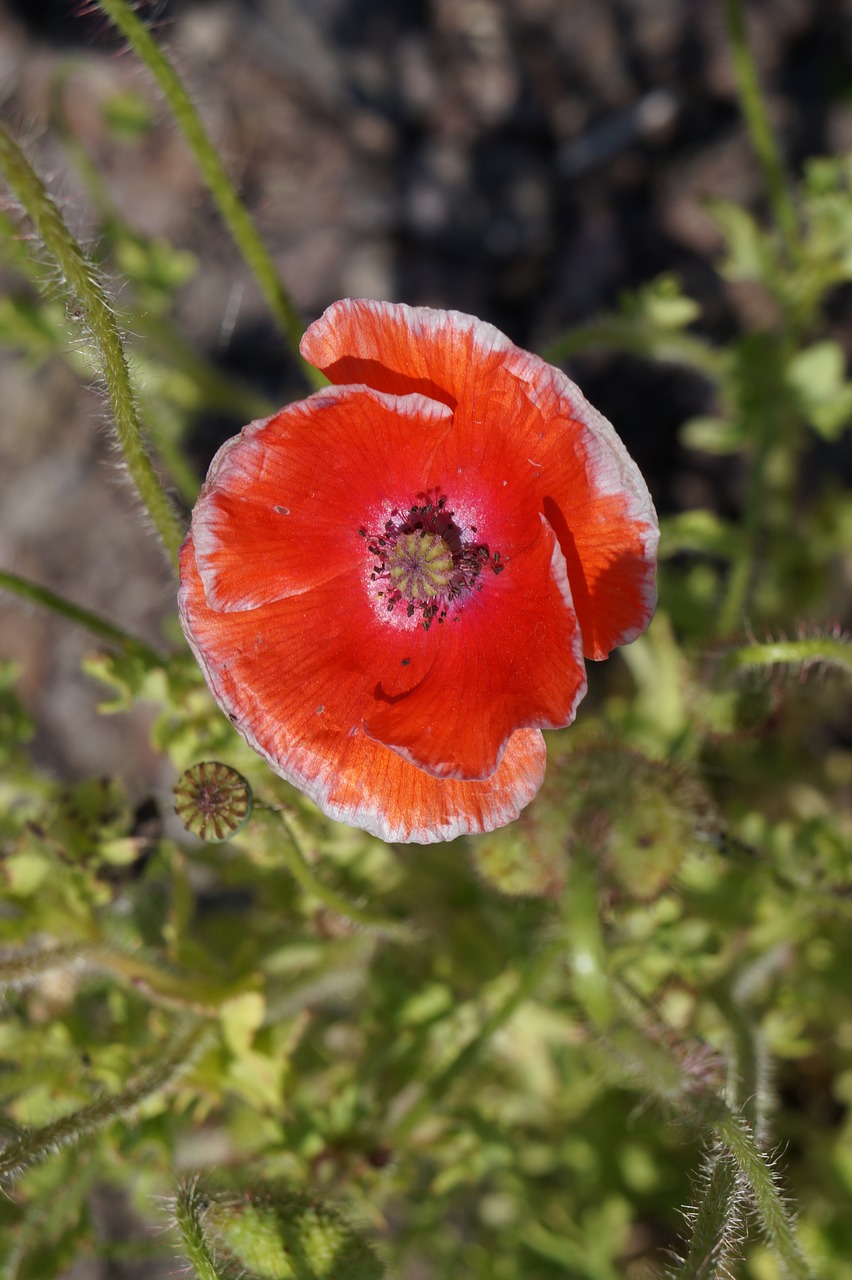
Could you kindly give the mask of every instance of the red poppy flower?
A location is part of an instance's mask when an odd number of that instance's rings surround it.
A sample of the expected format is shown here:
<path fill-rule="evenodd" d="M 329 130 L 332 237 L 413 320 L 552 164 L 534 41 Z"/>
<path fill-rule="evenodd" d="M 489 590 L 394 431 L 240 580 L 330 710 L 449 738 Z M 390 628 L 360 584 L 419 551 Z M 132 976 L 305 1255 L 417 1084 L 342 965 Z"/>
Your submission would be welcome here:
<path fill-rule="evenodd" d="M 655 609 L 656 518 L 646 486 L 615 432 L 564 374 L 518 348 L 492 326 L 458 313 L 347 299 L 332 306 L 305 334 L 301 351 L 336 384 L 245 428 L 213 461 L 182 550 L 180 604 L 183 627 L 215 697 L 244 737 L 278 773 L 306 792 L 325 813 L 389 840 L 429 842 L 492 829 L 513 820 L 540 787 L 546 762 L 541 730 L 569 725 L 587 686 L 583 657 L 600 658 L 642 633 Z"/>

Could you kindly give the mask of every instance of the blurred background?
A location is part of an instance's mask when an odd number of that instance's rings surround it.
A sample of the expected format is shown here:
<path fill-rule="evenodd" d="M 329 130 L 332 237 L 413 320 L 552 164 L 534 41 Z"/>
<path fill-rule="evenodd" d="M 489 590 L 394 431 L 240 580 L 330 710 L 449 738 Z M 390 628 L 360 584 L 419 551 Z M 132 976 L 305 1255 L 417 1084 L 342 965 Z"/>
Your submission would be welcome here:
<path fill-rule="evenodd" d="M 307 322 L 341 296 L 364 296 L 461 309 L 493 322 L 517 342 L 539 352 L 568 328 L 614 309 L 623 291 L 673 271 L 702 309 L 696 328 L 711 341 L 772 322 L 771 303 L 758 287 L 727 282 L 714 270 L 722 242 L 706 201 L 717 196 L 762 211 L 761 181 L 738 111 L 720 0 L 163 0 L 140 7 L 181 71 Z M 82 239 L 97 255 L 105 224 L 131 227 L 150 245 L 168 241 L 175 320 L 188 348 L 246 389 L 245 403 L 290 400 L 306 390 L 151 80 L 98 12 L 73 0 L 6 0 L 0 7 L 0 106 Z M 32 340 L 19 342 L 21 278 L 5 267 L 0 282 L 19 308 L 0 317 L 0 565 L 57 590 L 152 640 L 174 607 L 169 571 L 124 482 L 108 435 L 106 406 L 80 369 Z M 111 768 L 140 795 L 165 781 L 148 744 L 145 711 L 110 719 L 93 714 L 100 693 L 78 670 L 90 642 L 70 625 L 0 600 L 0 652 L 22 663 L 24 696 L 37 719 L 36 757 L 54 773 L 72 778 Z M 741 504 L 737 463 L 682 449 L 676 433 L 685 419 L 713 411 L 711 388 L 694 371 L 591 352 L 565 366 L 626 440 L 664 513 L 703 505 L 732 516 Z M 852 149 L 852 3 L 848 0 L 756 0 L 748 5 L 749 30 L 775 123 L 793 172 L 807 156 Z M 218 445 L 248 420 L 236 403 L 206 403 L 191 414 L 189 451 L 201 475 Z M 842 288 L 831 303 L 829 335 L 850 347 L 852 292 Z M 815 447 L 809 466 L 852 474 L 848 442 Z M 122 262 L 109 262 L 118 305 L 122 297 Z"/>

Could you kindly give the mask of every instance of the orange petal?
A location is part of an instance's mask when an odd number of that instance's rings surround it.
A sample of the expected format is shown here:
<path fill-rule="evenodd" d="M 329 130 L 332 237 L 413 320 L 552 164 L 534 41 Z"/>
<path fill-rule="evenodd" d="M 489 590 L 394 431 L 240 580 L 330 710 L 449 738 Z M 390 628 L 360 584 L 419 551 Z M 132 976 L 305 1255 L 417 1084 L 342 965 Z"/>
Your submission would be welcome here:
<path fill-rule="evenodd" d="M 193 514 L 192 527 L 197 561 L 209 606 L 221 610 L 251 609 L 305 591 L 351 568 L 355 558 L 365 559 L 359 528 L 376 529 L 383 510 L 396 502 L 409 506 L 417 492 L 411 478 L 428 477 L 436 446 L 451 424 L 447 407 L 419 396 L 390 397 L 366 388 L 328 388 L 266 420 L 252 423 L 218 451 Z"/>
<path fill-rule="evenodd" d="M 560 371 L 514 345 L 493 326 L 459 313 L 360 300 L 336 302 L 306 331 L 301 352 L 335 382 L 358 381 L 388 392 L 420 391 L 456 408 L 452 430 L 475 448 L 494 448 L 491 438 L 498 435 L 515 462 L 506 482 L 530 479 L 535 485 L 536 505 L 554 527 L 563 550 L 586 657 L 603 658 L 617 645 L 632 641 L 648 625 L 656 606 L 655 567 L 659 528 L 647 486 L 610 423 L 592 407 L 572 381 Z"/>
<path fill-rule="evenodd" d="M 545 749 L 540 732 L 523 728 L 511 736 L 498 769 L 485 781 L 440 780 L 415 767 L 395 752 L 366 737 L 358 726 L 374 703 L 376 672 L 386 669 L 389 684 L 410 644 L 413 633 L 379 621 L 366 593 L 336 579 L 264 607 L 232 611 L 213 610 L 207 604 L 190 533 L 182 548 L 179 604 L 183 629 L 217 701 L 249 744 L 265 758 L 274 771 L 301 789 L 330 817 L 361 827 L 385 840 L 427 843 L 493 829 L 513 820 L 535 795 L 544 777 Z M 427 660 L 431 660 L 437 627 L 426 633 L 419 629 Z"/>
<path fill-rule="evenodd" d="M 505 748 L 518 728 L 560 728 L 571 723 L 587 686 L 579 630 L 572 605 L 564 558 L 550 525 L 540 516 L 539 535 L 531 546 L 499 562 L 498 571 L 485 567 L 474 591 L 456 615 L 450 615 L 438 629 L 440 644 L 433 666 L 415 688 L 396 697 L 381 696 L 363 724 L 368 736 L 398 752 L 406 760 L 440 778 L 486 779 L 497 769 Z"/>
<path fill-rule="evenodd" d="M 586 399 L 565 373 L 516 348 L 506 367 L 523 386 L 534 414 L 517 423 L 515 430 L 527 466 L 533 471 L 540 508 L 555 530 L 565 557 L 586 658 L 603 659 L 617 646 L 631 642 L 646 629 L 656 609 L 656 566 L 659 531 L 656 513 L 644 479 L 611 424 Z"/>
<path fill-rule="evenodd" d="M 362 383 L 392 394 L 422 392 L 454 408 L 461 404 L 475 414 L 478 395 L 515 346 L 493 326 L 461 313 L 382 302 L 346 299 L 333 304 L 307 330 L 300 345 L 304 358 L 322 370 L 334 384 Z"/>

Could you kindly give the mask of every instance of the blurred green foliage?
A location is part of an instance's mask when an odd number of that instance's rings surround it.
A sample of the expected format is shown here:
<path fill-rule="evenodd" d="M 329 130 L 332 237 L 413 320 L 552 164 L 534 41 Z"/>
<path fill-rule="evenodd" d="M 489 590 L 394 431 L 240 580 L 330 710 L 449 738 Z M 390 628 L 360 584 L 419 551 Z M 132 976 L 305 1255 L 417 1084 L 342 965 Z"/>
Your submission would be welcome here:
<path fill-rule="evenodd" d="M 713 205 L 727 248 L 719 270 L 771 298 L 776 322 L 713 350 L 693 331 L 699 308 L 669 276 L 625 299 L 620 313 L 565 335 L 550 356 L 600 344 L 694 367 L 715 384 L 717 412 L 683 426 L 683 447 L 729 457 L 743 479 L 740 516 L 693 509 L 663 522 L 660 611 L 647 634 L 598 672 L 579 725 L 550 739 L 549 776 L 536 802 L 507 830 L 426 849 L 396 848 L 328 821 L 257 759 L 215 707 L 191 655 L 174 644 L 161 656 L 131 641 L 101 646 L 85 663 L 109 715 L 144 700 L 157 706 L 151 741 L 178 774 L 210 760 L 241 774 L 254 795 L 230 841 L 202 844 L 152 801 L 133 805 L 120 779 L 106 775 L 69 786 L 41 773 L 27 754 L 33 727 L 9 666 L 0 669 L 0 908 L 5 1016 L 1 1029 L 0 1274 L 7 1280 L 43 1280 L 106 1248 L 92 1208 L 104 1186 L 119 1190 L 157 1233 L 131 1244 L 134 1257 L 185 1258 L 201 1280 L 238 1276 L 314 1278 L 454 1275 L 500 1280 L 809 1276 L 852 1280 L 852 752 L 848 734 L 852 643 L 837 623 L 852 562 L 852 504 L 826 468 L 804 487 L 801 470 L 817 442 L 837 442 L 852 418 L 852 389 L 842 348 L 825 334 L 830 292 L 852 278 L 852 159 L 813 160 L 796 195 L 801 237 L 792 259 L 789 244 L 741 207 Z M 134 366 L 159 459 L 188 500 L 198 487 L 180 448 L 194 411 L 223 399 L 254 417 L 258 403 L 192 352 L 173 326 L 174 298 L 195 260 L 120 224 L 83 162 L 102 221 L 101 253 L 123 277 L 122 306 L 140 357 Z M 44 267 L 10 235 L 5 250 L 20 283 L 0 304 L 0 340 L 32 365 L 65 358 L 88 377 L 88 353 L 68 350 L 69 300 L 36 289 Z M 130 97 L 108 103 L 109 126 L 133 145 L 149 126 L 146 102 Z M 799 1249 L 784 1199 L 796 1205 Z"/>

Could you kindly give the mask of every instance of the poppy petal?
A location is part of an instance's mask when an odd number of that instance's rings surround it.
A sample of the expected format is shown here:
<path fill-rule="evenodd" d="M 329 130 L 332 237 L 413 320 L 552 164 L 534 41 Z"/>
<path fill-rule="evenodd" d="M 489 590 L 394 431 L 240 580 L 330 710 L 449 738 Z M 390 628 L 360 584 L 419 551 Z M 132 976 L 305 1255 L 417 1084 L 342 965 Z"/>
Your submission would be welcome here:
<path fill-rule="evenodd" d="M 451 424 L 451 412 L 440 403 L 413 394 L 400 400 L 363 387 L 327 388 L 265 420 L 252 423 L 218 451 L 192 517 L 196 559 L 210 607 L 221 610 L 251 609 L 307 590 L 346 571 L 365 552 L 357 544 L 366 514 L 393 500 L 411 502 L 411 477 L 428 474 L 434 450 Z"/>
<path fill-rule="evenodd" d="M 514 731 L 521 727 L 558 728 L 570 724 L 587 686 L 579 630 L 572 605 L 564 559 L 553 531 L 542 516 L 539 536 L 531 546 L 495 566 L 502 572 L 482 571 L 486 580 L 455 616 L 449 616 L 441 628 L 440 645 L 433 667 L 413 690 L 396 698 L 382 697 L 363 725 L 366 733 L 422 769 L 442 778 L 485 779 L 494 772 Z"/>
<path fill-rule="evenodd" d="M 216 699 L 241 734 L 277 773 L 301 789 L 330 817 L 356 825 L 385 840 L 427 843 L 490 830 L 512 821 L 534 796 L 544 778 L 545 748 L 540 732 L 522 728 L 509 739 L 499 768 L 485 781 L 440 780 L 368 737 L 358 727 L 374 700 L 376 617 L 364 593 L 335 580 L 256 609 L 224 611 L 210 609 L 196 561 L 192 533 L 181 550 L 180 615 L 186 636 Z M 384 634 L 397 647 L 392 657 L 383 645 L 385 665 L 401 667 L 398 655 L 408 647 L 409 633 L 385 625 Z M 421 631 L 429 654 L 435 641 Z"/>
<path fill-rule="evenodd" d="M 392 394 L 416 392 L 431 396 L 454 409 L 460 405 L 475 413 L 478 394 L 489 385 L 491 378 L 515 347 L 497 328 L 464 313 L 376 301 L 344 299 L 333 304 L 306 330 L 300 345 L 304 358 L 323 371 L 333 384 L 362 383 Z"/>
<path fill-rule="evenodd" d="M 305 332 L 301 352 L 334 382 L 361 381 L 385 391 L 418 390 L 456 408 L 453 428 L 482 443 L 500 433 L 515 452 L 515 468 L 529 469 L 538 483 L 538 507 L 552 524 L 563 548 L 586 657 L 602 659 L 616 646 L 636 638 L 648 624 L 656 606 L 655 567 L 659 532 L 653 506 L 644 480 L 611 424 L 589 404 L 577 386 L 564 373 L 516 346 L 493 326 L 459 313 L 363 300 L 344 300 L 334 304 Z"/>
<path fill-rule="evenodd" d="M 515 431 L 527 464 L 536 468 L 539 506 L 556 531 L 566 559 L 575 607 L 582 631 L 585 657 L 603 660 L 615 647 L 632 641 L 647 628 L 656 608 L 656 568 L 659 528 L 653 503 L 641 473 L 611 424 L 588 402 L 568 375 L 516 347 L 506 368 L 524 386 L 535 415 L 517 419 Z"/>

